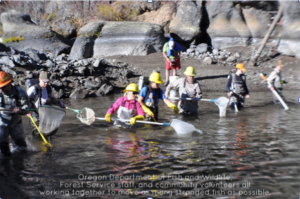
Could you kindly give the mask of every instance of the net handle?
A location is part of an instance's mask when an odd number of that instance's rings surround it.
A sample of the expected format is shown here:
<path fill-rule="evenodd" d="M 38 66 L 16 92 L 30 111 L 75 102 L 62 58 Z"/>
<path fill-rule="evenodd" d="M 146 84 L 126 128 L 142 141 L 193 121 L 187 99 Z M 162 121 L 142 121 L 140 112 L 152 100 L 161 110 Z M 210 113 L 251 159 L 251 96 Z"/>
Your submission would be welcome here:
<path fill-rule="evenodd" d="M 144 121 L 136 120 L 136 123 L 141 123 L 150 124 L 157 125 L 166 126 L 170 126 L 170 123 L 160 123 L 156 122 Z M 130 120 L 126 119 L 119 119 L 111 118 L 112 121 L 117 121 L 130 122 Z M 105 121 L 107 120 L 105 118 L 95 117 L 95 119 Z"/>

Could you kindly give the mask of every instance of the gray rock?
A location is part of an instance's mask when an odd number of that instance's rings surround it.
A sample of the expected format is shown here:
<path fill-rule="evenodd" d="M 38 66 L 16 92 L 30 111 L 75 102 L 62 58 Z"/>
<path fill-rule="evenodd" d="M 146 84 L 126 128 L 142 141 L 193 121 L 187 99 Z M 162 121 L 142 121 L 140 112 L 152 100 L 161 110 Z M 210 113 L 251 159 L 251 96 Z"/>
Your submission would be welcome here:
<path fill-rule="evenodd" d="M 59 88 L 63 86 L 63 83 L 61 81 L 57 80 L 54 81 L 50 84 L 53 85 L 54 88 Z"/>
<path fill-rule="evenodd" d="M 102 33 L 100 38 L 96 39 L 93 51 L 94 51 L 93 57 L 102 56 L 125 55 L 145 55 L 156 52 L 161 52 L 163 46 L 165 42 L 163 28 L 159 25 L 150 23 L 138 22 L 107 22 L 103 28 Z"/>
<path fill-rule="evenodd" d="M 63 89 L 60 89 L 57 96 L 57 99 L 60 99 L 64 97 L 64 93 Z"/>
<path fill-rule="evenodd" d="M 94 36 L 97 36 L 98 37 L 102 30 L 102 29 L 106 22 L 104 21 L 96 20 L 98 21 L 93 21 L 87 24 L 80 29 L 79 32 L 80 35 L 86 37 L 90 37 L 90 38 Z"/>
<path fill-rule="evenodd" d="M 207 51 L 208 45 L 203 43 L 198 45 L 197 44 L 196 51 L 198 51 L 200 53 L 206 53 Z"/>
<path fill-rule="evenodd" d="M 50 77 L 50 81 L 54 81 L 58 79 L 58 75 L 55 73 L 53 73 Z"/>
<path fill-rule="evenodd" d="M 84 67 L 78 67 L 78 70 L 79 74 L 85 75 L 87 72 L 87 68 L 83 66 Z"/>
<path fill-rule="evenodd" d="M 88 91 L 84 89 L 78 88 L 76 88 L 70 95 L 69 97 L 75 99 L 83 99 L 87 97 L 88 95 Z"/>
<path fill-rule="evenodd" d="M 11 67 L 11 68 L 15 67 L 15 65 L 11 59 L 7 56 L 4 56 L 0 58 L 0 64 L 1 64 Z"/>
<path fill-rule="evenodd" d="M 19 54 L 11 56 L 13 57 L 14 62 L 20 64 L 21 62 L 21 55 Z"/>
<path fill-rule="evenodd" d="M 94 64 L 93 62 L 93 67 L 99 67 L 101 61 L 102 60 L 99 59 L 95 60 Z"/>
<path fill-rule="evenodd" d="M 85 60 L 82 60 L 80 61 L 82 66 L 88 66 L 89 64 L 89 62 L 88 61 L 84 59 Z"/>
<path fill-rule="evenodd" d="M 229 62 L 234 62 L 236 60 L 235 56 L 231 56 L 227 58 L 226 61 Z"/>
<path fill-rule="evenodd" d="M 97 96 L 101 96 L 106 95 L 112 91 L 113 91 L 113 86 L 112 85 L 104 84 L 100 87 L 101 88 L 97 90 L 96 94 Z"/>
<path fill-rule="evenodd" d="M 235 58 L 240 58 L 240 54 L 237 52 L 234 54 Z"/>
<path fill-rule="evenodd" d="M 85 82 L 85 88 L 90 89 L 98 89 L 99 88 L 101 84 L 98 82 L 94 81 L 90 79 L 87 79 Z"/>
<path fill-rule="evenodd" d="M 1 69 L 5 72 L 12 75 L 17 75 L 17 72 L 11 68 L 7 67 L 8 66 L 3 65 Z"/>
<path fill-rule="evenodd" d="M 170 31 L 178 36 L 183 40 L 187 42 L 190 42 L 199 37 L 201 33 L 200 24 L 202 21 L 203 17 L 203 9 L 200 1 L 182 1 L 177 9 L 177 11 L 175 17 L 171 22 L 169 27 Z"/>
<path fill-rule="evenodd" d="M 93 51 L 94 41 L 95 40 L 87 37 L 81 36 L 76 38 L 75 42 L 72 47 L 69 58 L 71 60 L 76 60 L 88 58 L 92 57 Z"/>
<path fill-rule="evenodd" d="M 212 58 L 210 57 L 205 57 L 203 61 L 204 63 L 208 65 L 212 64 Z"/>
<path fill-rule="evenodd" d="M 192 53 L 196 50 L 192 48 L 188 48 L 190 49 L 187 49 L 186 53 L 187 51 L 187 55 L 188 54 Z"/>
<path fill-rule="evenodd" d="M 70 75 L 70 70 L 68 69 L 66 70 L 61 70 L 60 73 L 62 75 Z"/>
<path fill-rule="evenodd" d="M 74 65 L 76 67 L 80 67 L 81 66 L 81 62 L 79 61 L 77 62 L 75 62 Z"/>
<path fill-rule="evenodd" d="M 219 54 L 219 50 L 217 49 L 213 49 L 212 53 L 214 54 L 212 55 L 218 55 Z"/>
<path fill-rule="evenodd" d="M 50 68 L 55 67 L 55 63 L 49 59 L 46 61 L 46 66 Z"/>

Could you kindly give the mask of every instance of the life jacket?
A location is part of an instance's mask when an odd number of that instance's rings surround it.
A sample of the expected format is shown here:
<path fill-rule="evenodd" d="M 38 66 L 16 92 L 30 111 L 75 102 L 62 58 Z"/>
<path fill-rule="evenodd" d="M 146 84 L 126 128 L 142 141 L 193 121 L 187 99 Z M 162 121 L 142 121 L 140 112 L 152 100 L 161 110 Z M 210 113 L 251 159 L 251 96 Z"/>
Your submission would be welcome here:
<path fill-rule="evenodd" d="M 144 99 L 143 100 L 144 103 L 149 107 L 157 106 L 157 101 L 154 100 L 152 94 L 152 92 L 154 92 L 156 96 L 161 96 L 161 90 L 160 88 L 156 89 L 152 89 L 151 85 L 147 85 L 146 88 L 146 94 Z M 147 105 L 147 102 L 145 102 L 149 99 L 150 99 L 152 103 L 151 105 Z"/>
<path fill-rule="evenodd" d="M 234 93 L 239 94 L 245 94 L 246 90 L 246 89 L 245 86 L 246 88 L 245 82 L 246 78 L 244 74 L 241 75 L 242 80 L 241 81 L 237 81 L 237 77 L 236 73 L 232 73 L 231 76 L 232 76 L 231 89 Z"/>
<path fill-rule="evenodd" d="M 42 91 L 42 89 L 40 85 L 38 84 L 34 84 L 36 85 L 32 85 L 34 86 L 36 91 L 36 95 L 34 97 L 32 102 L 35 104 L 38 100 L 39 99 L 40 99 L 39 102 L 39 104 L 37 105 L 41 105 Z M 52 90 L 51 86 L 49 85 L 46 86 L 48 98 L 51 98 Z"/>

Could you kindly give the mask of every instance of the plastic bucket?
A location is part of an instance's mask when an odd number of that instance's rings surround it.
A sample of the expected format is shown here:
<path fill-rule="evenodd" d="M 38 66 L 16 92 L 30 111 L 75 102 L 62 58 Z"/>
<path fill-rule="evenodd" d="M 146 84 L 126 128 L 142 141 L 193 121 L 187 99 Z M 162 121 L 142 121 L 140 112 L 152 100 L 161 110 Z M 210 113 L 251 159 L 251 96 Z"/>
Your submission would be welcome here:
<path fill-rule="evenodd" d="M 178 94 L 177 89 L 174 89 L 170 90 L 170 95 L 171 99 L 173 97 L 178 97 Z M 180 77 L 178 76 L 170 76 L 169 79 L 170 83 L 178 79 Z"/>

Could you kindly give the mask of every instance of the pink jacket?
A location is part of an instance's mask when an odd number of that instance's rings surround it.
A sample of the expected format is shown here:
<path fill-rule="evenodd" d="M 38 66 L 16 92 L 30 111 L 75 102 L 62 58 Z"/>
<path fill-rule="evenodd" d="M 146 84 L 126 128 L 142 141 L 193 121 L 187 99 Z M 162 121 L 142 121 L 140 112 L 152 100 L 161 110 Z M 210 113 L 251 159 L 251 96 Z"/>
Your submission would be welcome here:
<path fill-rule="evenodd" d="M 126 96 L 124 97 L 120 97 L 108 110 L 106 114 L 110 113 L 111 114 L 112 114 L 117 111 L 120 106 L 122 106 L 124 101 L 126 101 L 124 105 L 125 108 L 132 110 L 134 109 L 134 102 L 136 105 L 136 111 L 134 115 L 136 116 L 137 115 L 143 115 L 145 118 L 145 114 L 139 102 L 133 99 L 133 100 L 128 101 Z"/>

